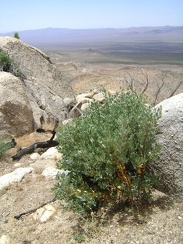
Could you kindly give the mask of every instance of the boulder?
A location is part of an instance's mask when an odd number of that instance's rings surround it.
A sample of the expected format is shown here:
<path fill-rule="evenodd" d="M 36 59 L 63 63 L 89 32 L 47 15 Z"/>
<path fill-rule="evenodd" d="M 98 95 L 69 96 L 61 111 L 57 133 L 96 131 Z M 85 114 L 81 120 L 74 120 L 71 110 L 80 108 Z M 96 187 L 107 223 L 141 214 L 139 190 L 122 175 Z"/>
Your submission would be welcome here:
<path fill-rule="evenodd" d="M 0 136 L 4 135 L 9 134 L 16 136 L 21 136 L 24 134 L 31 133 L 33 130 L 34 125 L 33 116 L 33 112 L 28 99 L 25 93 L 24 85 L 22 81 L 18 78 L 9 73 L 5 72 L 0 72 L 0 123 L 1 127 L 0 132 Z"/>
<path fill-rule="evenodd" d="M 72 97 L 73 95 L 72 89 L 69 86 L 66 78 L 62 74 L 51 62 L 48 56 L 40 50 L 34 47 L 28 45 L 19 39 L 14 38 L 6 36 L 7 37 L 0 37 L 0 46 L 3 50 L 7 51 L 9 55 L 13 60 L 19 70 L 24 76 L 24 84 L 26 93 L 31 105 L 33 112 L 36 127 L 39 127 L 39 120 L 42 115 L 46 118 L 51 117 L 60 120 L 65 120 L 65 109 L 63 99 L 65 97 Z"/>
<path fill-rule="evenodd" d="M 159 120 L 157 138 L 162 147 L 162 149 L 158 159 L 153 165 L 153 169 L 162 173 L 163 182 L 164 182 L 163 186 L 163 190 L 170 193 L 178 193 L 183 192 L 183 93 L 177 95 L 163 101 L 155 107 L 157 108 L 162 107 L 162 116 Z"/>

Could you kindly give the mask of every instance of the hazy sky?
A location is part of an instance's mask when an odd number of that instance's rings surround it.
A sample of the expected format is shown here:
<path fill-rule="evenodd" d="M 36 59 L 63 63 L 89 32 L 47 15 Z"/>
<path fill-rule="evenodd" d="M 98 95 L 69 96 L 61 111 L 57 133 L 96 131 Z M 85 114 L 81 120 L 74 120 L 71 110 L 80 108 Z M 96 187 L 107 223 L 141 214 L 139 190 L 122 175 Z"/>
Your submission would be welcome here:
<path fill-rule="evenodd" d="M 142 26 L 162 26 L 166 25 L 179 26 L 183 26 L 183 0 L 0 0 L 0 33 L 12 31 L 28 30 L 33 29 L 48 28 L 46 27 L 61 28 L 105 28 L 109 27 L 116 28 L 137 27 Z"/>

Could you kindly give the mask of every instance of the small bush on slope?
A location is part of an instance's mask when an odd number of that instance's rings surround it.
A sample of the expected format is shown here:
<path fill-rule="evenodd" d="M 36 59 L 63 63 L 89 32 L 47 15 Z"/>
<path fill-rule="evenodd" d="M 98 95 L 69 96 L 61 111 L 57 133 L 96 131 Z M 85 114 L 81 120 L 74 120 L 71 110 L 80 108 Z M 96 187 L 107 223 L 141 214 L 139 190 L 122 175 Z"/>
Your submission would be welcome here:
<path fill-rule="evenodd" d="M 24 77 L 24 76 L 17 67 L 13 60 L 9 57 L 8 53 L 4 51 L 4 50 L 0 48 L 0 71 L 10 72 L 11 73 L 15 76 L 19 77 L 23 79 Z"/>
<path fill-rule="evenodd" d="M 4 71 L 9 72 L 9 71 L 11 67 L 11 60 L 8 55 L 4 50 L 0 48 L 0 70 Z"/>
<path fill-rule="evenodd" d="M 11 142 L 7 143 L 6 144 L 2 138 L 0 140 L 0 159 L 4 157 L 5 153 L 12 147 L 11 144 Z"/>
<path fill-rule="evenodd" d="M 77 119 L 71 124 L 67 125 L 59 130 L 58 136 L 59 144 L 58 150 L 63 154 L 63 159 L 57 163 L 58 168 L 70 171 L 67 175 L 63 174 L 57 176 L 58 183 L 54 187 L 56 198 L 64 200 L 66 207 L 80 213 L 89 213 L 98 209 L 108 202 L 129 202 L 132 204 L 136 203 L 140 204 L 150 197 L 151 190 L 155 177 L 151 175 L 147 172 L 148 163 L 156 159 L 159 152 L 160 148 L 156 141 L 156 131 L 157 121 L 160 116 L 160 110 L 155 111 L 150 107 L 146 105 L 143 96 L 128 92 L 106 97 L 104 105 L 97 102 L 92 103 L 91 106 L 83 116 Z"/>
<path fill-rule="evenodd" d="M 14 38 L 20 39 L 19 34 L 20 33 L 16 32 L 14 34 Z"/>

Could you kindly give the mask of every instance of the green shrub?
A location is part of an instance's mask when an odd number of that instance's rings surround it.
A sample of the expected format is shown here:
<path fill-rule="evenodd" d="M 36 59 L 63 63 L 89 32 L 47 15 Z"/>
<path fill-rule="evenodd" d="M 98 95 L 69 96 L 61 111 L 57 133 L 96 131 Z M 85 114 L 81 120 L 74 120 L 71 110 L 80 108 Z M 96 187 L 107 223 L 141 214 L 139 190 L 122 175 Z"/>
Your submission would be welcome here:
<path fill-rule="evenodd" d="M 105 204 L 109 202 L 127 202 L 133 204 L 137 203 L 140 204 L 150 197 L 151 190 L 156 178 L 148 173 L 148 163 L 155 160 L 159 152 L 160 148 L 156 141 L 156 131 L 157 121 L 161 113 L 160 109 L 156 111 L 151 107 L 146 105 L 143 96 L 128 92 L 106 97 L 104 105 L 97 102 L 92 103 L 91 106 L 83 116 L 77 119 L 71 124 L 66 125 L 59 130 L 58 135 L 59 144 L 58 149 L 63 155 L 63 159 L 56 164 L 59 169 L 69 170 L 69 174 L 62 174 L 57 176 L 58 183 L 54 187 L 56 198 L 64 200 L 66 207 L 80 213 L 89 213 L 92 211 L 96 211 Z"/>
<path fill-rule="evenodd" d="M 11 60 L 8 55 L 4 50 L 0 48 L 0 70 L 4 71 L 9 72 L 9 71 L 11 67 L 11 62 L 12 64 Z"/>
<path fill-rule="evenodd" d="M 81 233 L 76 233 L 74 236 L 74 240 L 79 243 L 81 243 L 85 241 L 85 238 L 83 234 Z"/>
<path fill-rule="evenodd" d="M 4 157 L 5 153 L 11 148 L 11 143 L 6 143 L 2 140 L 0 140 L 0 159 Z"/>
<path fill-rule="evenodd" d="M 18 68 L 14 61 L 9 56 L 7 52 L 0 48 L 0 71 L 10 72 L 11 73 L 15 76 L 24 79 L 22 78 L 26 78 L 25 77 L 22 73 Z"/>
<path fill-rule="evenodd" d="M 20 39 L 18 32 L 15 32 L 14 34 L 14 38 Z"/>

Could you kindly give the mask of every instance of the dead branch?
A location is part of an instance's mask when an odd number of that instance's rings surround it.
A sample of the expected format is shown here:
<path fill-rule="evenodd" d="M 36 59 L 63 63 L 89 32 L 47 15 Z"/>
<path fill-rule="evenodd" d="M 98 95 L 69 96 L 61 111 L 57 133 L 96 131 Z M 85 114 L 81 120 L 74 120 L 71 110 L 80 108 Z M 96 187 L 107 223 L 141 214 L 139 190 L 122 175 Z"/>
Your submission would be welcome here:
<path fill-rule="evenodd" d="M 164 80 L 159 87 L 158 85 L 158 90 L 156 92 L 153 104 L 155 105 L 157 101 L 158 96 L 161 90 L 164 85 Z"/>
<path fill-rule="evenodd" d="M 147 89 L 149 85 L 149 77 L 147 73 L 148 72 L 146 72 L 142 69 L 141 68 L 141 73 L 145 79 L 145 86 L 141 92 L 143 95 Z"/>
<path fill-rule="evenodd" d="M 167 74 L 163 72 L 158 73 L 160 74 L 157 73 L 155 78 L 154 80 L 156 83 L 158 88 L 154 96 L 154 100 L 153 104 L 155 105 L 157 103 L 158 97 L 163 87 L 166 83 L 165 82 L 166 77 L 167 79 Z M 159 79 L 161 82 L 161 84 L 157 84 L 160 83 L 159 81 Z"/>
<path fill-rule="evenodd" d="M 181 85 L 182 83 L 183 85 L 183 81 L 181 79 L 179 82 L 173 90 L 169 96 L 169 98 L 175 95 L 176 91 L 178 90 Z"/>
<path fill-rule="evenodd" d="M 55 196 L 54 198 L 48 201 L 33 209 L 26 211 L 14 216 L 14 218 L 19 219 L 24 215 L 30 214 L 36 211 L 40 208 L 44 206 L 49 203 L 54 202 L 56 200 Z"/>
<path fill-rule="evenodd" d="M 142 91 L 141 92 L 142 94 L 145 93 L 149 85 L 149 77 L 146 71 L 145 72 L 143 68 L 137 66 L 135 69 L 136 73 L 136 75 L 134 75 L 128 71 L 126 71 L 127 76 L 124 76 L 125 80 L 125 81 L 128 85 L 128 86 L 132 92 L 134 91 L 134 87 L 136 84 L 136 83 L 143 87 Z"/>
<path fill-rule="evenodd" d="M 55 136 L 56 132 L 54 131 L 52 131 L 52 135 L 51 139 L 45 142 L 39 142 L 35 143 L 32 145 L 19 151 L 16 155 L 12 156 L 12 159 L 15 160 L 19 160 L 23 155 L 32 153 L 33 152 L 38 148 L 48 148 L 57 146 L 59 143 L 55 140 L 53 140 Z"/>
<path fill-rule="evenodd" d="M 135 80 L 131 73 L 127 71 L 126 72 L 129 77 L 128 79 L 126 76 L 124 76 L 125 80 L 128 85 L 128 86 L 133 93 L 134 89 L 134 84 Z"/>

